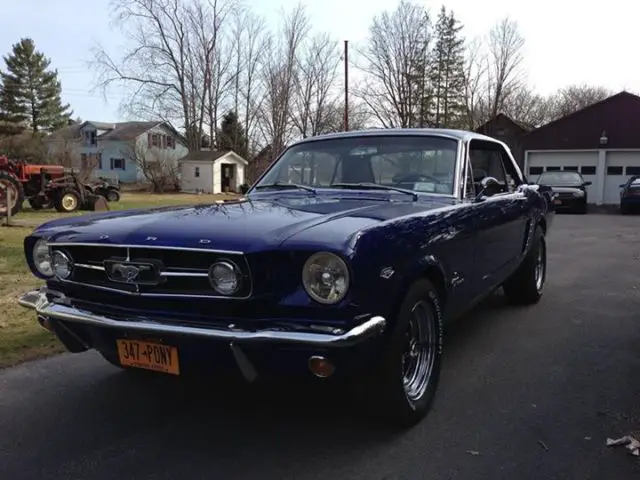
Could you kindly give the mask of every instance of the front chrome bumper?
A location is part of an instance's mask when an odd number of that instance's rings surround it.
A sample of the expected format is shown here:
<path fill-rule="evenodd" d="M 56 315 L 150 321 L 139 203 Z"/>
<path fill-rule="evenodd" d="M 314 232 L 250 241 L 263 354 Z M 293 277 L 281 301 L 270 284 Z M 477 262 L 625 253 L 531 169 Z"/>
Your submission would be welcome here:
<path fill-rule="evenodd" d="M 226 329 L 216 328 L 203 328 L 162 322 L 146 317 L 133 317 L 123 320 L 100 315 L 74 307 L 61 293 L 43 289 L 26 292 L 18 301 L 21 306 L 35 310 L 39 317 L 105 328 L 114 328 L 152 334 L 161 334 L 184 335 L 208 339 L 216 339 L 233 343 L 259 342 L 264 343 L 290 343 L 323 348 L 352 346 L 382 334 L 386 326 L 386 319 L 380 316 L 374 316 L 349 330 L 333 329 L 329 332 L 317 332 L 301 331 L 294 328 L 284 329 L 242 330 L 231 324 Z M 49 301 L 49 297 L 56 297 Z"/>

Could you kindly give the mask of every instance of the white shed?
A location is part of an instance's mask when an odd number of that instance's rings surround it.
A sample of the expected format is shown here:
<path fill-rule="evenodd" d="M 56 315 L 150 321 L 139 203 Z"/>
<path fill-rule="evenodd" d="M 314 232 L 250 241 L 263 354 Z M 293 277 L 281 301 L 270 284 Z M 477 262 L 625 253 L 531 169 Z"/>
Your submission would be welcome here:
<path fill-rule="evenodd" d="M 245 181 L 245 172 L 248 161 L 232 151 L 219 151 L 205 150 L 190 153 L 179 161 L 181 178 L 181 188 L 183 192 L 195 193 L 199 192 L 210 193 L 238 192 L 240 187 Z"/>

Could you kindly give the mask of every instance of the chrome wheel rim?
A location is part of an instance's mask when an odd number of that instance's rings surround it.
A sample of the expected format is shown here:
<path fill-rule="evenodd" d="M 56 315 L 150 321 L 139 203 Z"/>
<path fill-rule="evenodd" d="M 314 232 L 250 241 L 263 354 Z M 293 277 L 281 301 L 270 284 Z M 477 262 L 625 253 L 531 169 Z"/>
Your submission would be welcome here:
<path fill-rule="evenodd" d="M 68 194 L 63 196 L 62 203 L 64 209 L 67 210 L 71 210 L 75 208 L 77 204 L 76 198 L 72 195 Z"/>
<path fill-rule="evenodd" d="M 430 304 L 424 300 L 420 300 L 412 308 L 405 338 L 405 346 L 402 357 L 403 385 L 405 396 L 412 404 L 420 400 L 424 395 L 428 387 L 433 372 L 435 360 L 436 338 L 434 314 Z"/>
<path fill-rule="evenodd" d="M 545 275 L 545 249 L 544 242 L 541 242 L 537 250 L 535 266 L 535 282 L 537 290 L 540 291 L 543 287 Z"/>

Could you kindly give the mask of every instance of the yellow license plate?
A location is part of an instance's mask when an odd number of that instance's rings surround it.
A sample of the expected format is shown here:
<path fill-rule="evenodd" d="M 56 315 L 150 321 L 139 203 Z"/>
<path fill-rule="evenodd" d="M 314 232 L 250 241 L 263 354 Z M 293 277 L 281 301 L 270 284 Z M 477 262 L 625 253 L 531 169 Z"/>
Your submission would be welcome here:
<path fill-rule="evenodd" d="M 117 344 L 119 359 L 123 366 L 133 367 L 161 372 L 176 375 L 180 374 L 178 354 L 178 349 L 175 347 L 158 343 L 124 339 L 117 339 Z"/>

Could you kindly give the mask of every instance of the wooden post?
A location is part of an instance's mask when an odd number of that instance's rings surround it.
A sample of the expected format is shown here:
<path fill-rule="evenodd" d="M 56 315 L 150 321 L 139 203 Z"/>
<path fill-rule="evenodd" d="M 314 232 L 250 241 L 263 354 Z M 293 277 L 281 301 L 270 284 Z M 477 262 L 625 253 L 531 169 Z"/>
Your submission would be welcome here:
<path fill-rule="evenodd" d="M 6 206 L 7 210 L 6 219 L 6 224 L 7 226 L 11 225 L 11 213 L 12 207 L 11 209 L 12 201 L 11 196 L 12 188 L 6 187 Z"/>

